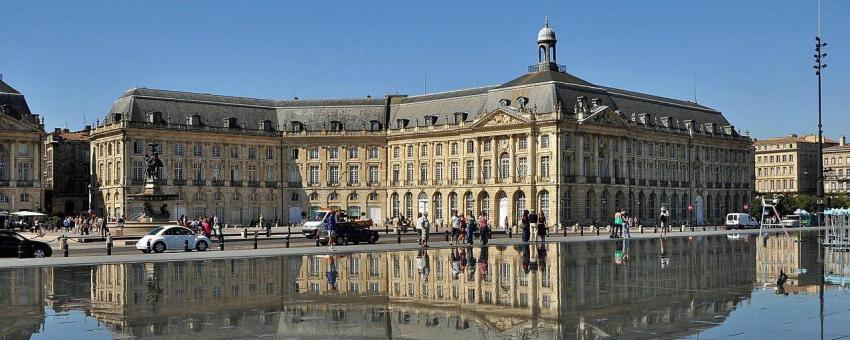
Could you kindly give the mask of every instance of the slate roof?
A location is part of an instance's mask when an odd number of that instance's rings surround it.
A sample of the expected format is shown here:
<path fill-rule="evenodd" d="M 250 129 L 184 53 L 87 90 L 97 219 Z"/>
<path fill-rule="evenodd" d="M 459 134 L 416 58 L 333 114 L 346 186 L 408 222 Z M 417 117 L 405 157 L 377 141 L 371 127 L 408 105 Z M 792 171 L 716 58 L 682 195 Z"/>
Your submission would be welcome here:
<path fill-rule="evenodd" d="M 38 115 L 32 113 L 26 101 L 25 96 L 5 82 L 0 79 L 0 114 L 4 114 L 17 120 L 27 124 L 36 129 L 40 130 L 39 126 L 40 122 Z"/>
<path fill-rule="evenodd" d="M 171 123 L 184 124 L 187 117 L 198 113 L 206 126 L 222 126 L 225 118 L 234 117 L 247 128 L 258 129 L 261 121 L 270 120 L 277 129 L 286 129 L 295 121 L 302 122 L 309 131 L 329 128 L 330 121 L 341 121 L 347 130 L 369 129 L 371 121 L 377 121 L 390 129 L 396 129 L 398 120 L 409 120 L 409 126 L 425 126 L 425 116 L 436 116 L 435 126 L 455 122 L 455 113 L 466 112 L 466 121 L 471 121 L 502 106 L 499 100 L 508 99 L 515 108 L 519 97 L 529 98 L 527 107 L 542 113 L 553 112 L 560 101 L 565 117 L 572 117 L 572 109 L 580 95 L 589 101 L 598 98 L 602 104 L 617 110 L 628 119 L 639 114 L 649 114 L 653 120 L 663 117 L 671 117 L 675 128 L 684 129 L 684 121 L 693 120 L 697 129 L 707 123 L 714 123 L 718 129 L 731 125 L 719 111 L 696 103 L 597 85 L 565 72 L 551 71 L 529 72 L 501 85 L 472 88 L 414 96 L 390 96 L 378 98 L 286 100 L 261 99 L 139 88 L 129 90 L 114 103 L 111 112 L 118 112 L 135 121 L 145 121 L 147 113 L 158 111 Z"/>

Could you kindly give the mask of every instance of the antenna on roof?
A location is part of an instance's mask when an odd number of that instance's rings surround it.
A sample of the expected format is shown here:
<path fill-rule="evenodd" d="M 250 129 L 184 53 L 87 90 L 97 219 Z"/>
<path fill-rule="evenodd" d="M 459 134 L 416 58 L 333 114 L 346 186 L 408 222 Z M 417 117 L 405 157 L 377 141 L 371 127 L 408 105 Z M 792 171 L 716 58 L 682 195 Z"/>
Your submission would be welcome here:
<path fill-rule="evenodd" d="M 693 93 L 694 103 L 698 103 L 697 96 L 697 84 L 696 79 L 695 72 L 694 70 L 692 74 L 693 76 Z"/>
<path fill-rule="evenodd" d="M 427 71 L 425 71 L 424 74 L 424 94 L 427 94 Z"/>

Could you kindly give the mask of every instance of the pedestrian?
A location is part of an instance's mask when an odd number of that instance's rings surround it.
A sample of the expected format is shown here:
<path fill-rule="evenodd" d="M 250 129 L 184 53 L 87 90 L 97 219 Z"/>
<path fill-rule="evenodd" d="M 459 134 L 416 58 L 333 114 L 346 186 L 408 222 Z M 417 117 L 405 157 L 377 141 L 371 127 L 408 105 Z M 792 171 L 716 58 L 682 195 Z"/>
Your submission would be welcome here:
<path fill-rule="evenodd" d="M 100 229 L 101 235 L 104 239 L 109 232 L 107 221 L 105 218 L 101 218 L 100 221 Z"/>
<path fill-rule="evenodd" d="M 482 245 L 487 245 L 489 237 L 490 230 L 487 218 L 486 217 L 486 213 L 482 211 L 479 215 L 478 222 L 480 233 L 481 241 Z"/>
<path fill-rule="evenodd" d="M 623 222 L 621 209 L 617 208 L 616 207 L 613 219 L 613 226 L 611 229 L 611 233 L 608 238 L 615 238 L 619 237 L 617 232 L 618 226 L 621 226 Z"/>
<path fill-rule="evenodd" d="M 625 216 L 625 222 L 626 220 L 623 231 L 624 229 L 625 238 L 630 238 L 630 229 L 634 227 L 635 223 L 635 221 L 634 217 L 629 216 L 629 215 L 626 211 Z"/>
<path fill-rule="evenodd" d="M 450 245 L 457 243 L 460 236 L 461 230 L 460 224 L 461 220 L 456 211 L 452 211 L 450 222 L 451 226 L 451 236 Z"/>
<path fill-rule="evenodd" d="M 661 237 L 666 237 L 669 232 L 669 212 L 662 205 L 659 218 L 661 225 Z"/>
<path fill-rule="evenodd" d="M 456 243 L 457 244 L 466 243 L 466 220 L 464 215 L 459 213 L 458 214 L 458 223 L 459 229 L 458 234 L 459 232 L 458 239 Z"/>
<path fill-rule="evenodd" d="M 529 214 L 528 216 L 529 228 L 529 239 L 532 231 L 531 227 L 535 227 L 533 228 L 536 229 L 538 221 L 538 215 L 537 215 L 535 210 L 532 209 Z"/>
<path fill-rule="evenodd" d="M 521 220 L 522 236 L 522 241 L 525 242 L 529 242 L 530 234 L 530 230 L 529 211 L 524 209 Z"/>
<path fill-rule="evenodd" d="M 211 236 L 212 232 L 212 227 L 208 219 L 204 218 L 201 223 L 201 230 L 202 234 L 208 238 Z"/>
<path fill-rule="evenodd" d="M 326 228 L 328 235 L 328 239 L 329 251 L 334 251 L 335 239 L 337 235 L 335 229 L 337 221 L 336 218 L 336 210 L 332 210 L 328 215 L 326 224 Z"/>
<path fill-rule="evenodd" d="M 545 242 L 545 238 L 548 232 L 546 224 L 546 218 L 545 213 L 541 212 L 538 218 L 536 238 L 539 237 L 541 242 Z"/>
<path fill-rule="evenodd" d="M 475 220 L 474 216 L 470 213 L 466 215 L 469 217 L 465 219 L 466 221 L 466 241 L 468 245 L 473 245 L 473 241 L 475 228 Z"/>
<path fill-rule="evenodd" d="M 430 222 L 428 218 L 428 212 L 424 212 L 422 215 L 422 219 L 420 232 L 421 244 L 424 247 L 429 247 L 429 236 Z"/>

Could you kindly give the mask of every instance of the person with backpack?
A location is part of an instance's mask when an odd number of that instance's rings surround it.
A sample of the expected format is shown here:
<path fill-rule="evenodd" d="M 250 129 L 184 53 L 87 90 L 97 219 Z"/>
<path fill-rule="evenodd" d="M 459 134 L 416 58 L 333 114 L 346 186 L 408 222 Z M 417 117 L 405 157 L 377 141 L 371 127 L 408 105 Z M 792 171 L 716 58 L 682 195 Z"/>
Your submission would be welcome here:
<path fill-rule="evenodd" d="M 545 238 L 547 234 L 546 217 L 545 215 L 542 211 L 540 215 L 539 214 L 536 230 L 537 231 L 536 235 L 535 240 L 539 237 L 541 242 L 545 242 Z"/>

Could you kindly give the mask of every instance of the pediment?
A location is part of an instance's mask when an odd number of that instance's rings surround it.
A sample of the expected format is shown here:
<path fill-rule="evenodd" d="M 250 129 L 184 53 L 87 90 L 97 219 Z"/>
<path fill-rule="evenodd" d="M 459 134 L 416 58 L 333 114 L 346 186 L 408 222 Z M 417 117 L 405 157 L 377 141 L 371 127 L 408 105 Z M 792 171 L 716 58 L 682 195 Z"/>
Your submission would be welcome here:
<path fill-rule="evenodd" d="M 14 118 L 4 114 L 0 113 L 0 130 L 25 131 L 40 131 L 38 128 L 22 122 Z"/>
<path fill-rule="evenodd" d="M 598 108 L 600 109 L 594 111 L 591 115 L 585 117 L 578 122 L 581 124 L 585 124 L 589 123 L 591 124 L 611 126 L 618 127 L 628 127 L 628 122 L 615 111 L 606 106 Z"/>
<path fill-rule="evenodd" d="M 474 122 L 472 126 L 473 128 L 486 127 L 495 127 L 508 126 L 520 124 L 527 124 L 531 122 L 528 119 L 517 114 L 505 111 L 501 109 L 496 109 Z"/>

